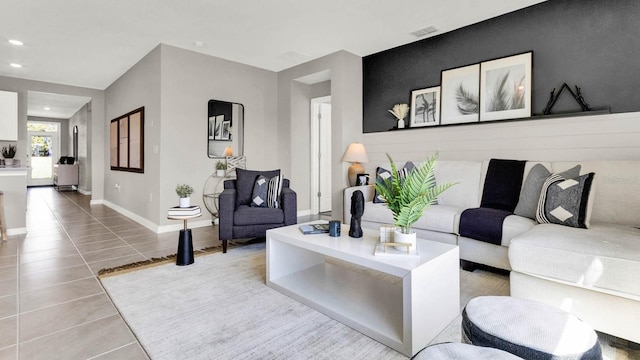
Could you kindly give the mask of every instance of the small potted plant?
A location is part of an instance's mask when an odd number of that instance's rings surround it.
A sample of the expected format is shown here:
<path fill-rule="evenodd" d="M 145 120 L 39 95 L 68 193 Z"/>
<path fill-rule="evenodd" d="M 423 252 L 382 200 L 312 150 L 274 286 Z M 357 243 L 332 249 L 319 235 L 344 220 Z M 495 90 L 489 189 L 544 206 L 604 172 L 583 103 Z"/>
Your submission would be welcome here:
<path fill-rule="evenodd" d="M 17 149 L 16 145 L 9 144 L 8 146 L 3 146 L 2 149 L 2 155 L 5 161 L 5 165 L 13 165 L 13 158 L 15 157 Z"/>
<path fill-rule="evenodd" d="M 397 121 L 397 128 L 404 128 L 405 124 L 404 119 L 407 115 L 409 111 L 410 108 L 408 104 L 404 103 L 399 103 L 401 104 L 396 104 L 394 105 L 392 110 L 387 110 L 396 117 Z"/>
<path fill-rule="evenodd" d="M 375 189 L 385 199 L 385 204 L 392 212 L 396 230 L 393 241 L 400 243 L 409 243 L 415 246 L 416 242 L 416 233 L 411 230 L 411 226 L 422 217 L 425 209 L 436 201 L 439 195 L 454 185 L 456 183 L 448 183 L 436 184 L 434 172 L 438 154 L 436 154 L 420 164 L 403 177 L 398 174 L 397 168 L 390 155 L 386 154 L 391 164 L 391 177 L 385 179 L 379 178 L 375 184 Z"/>
<path fill-rule="evenodd" d="M 220 161 L 219 160 L 216 164 L 216 175 L 220 177 L 223 177 L 225 174 L 225 170 L 227 169 L 227 165 L 226 162 Z"/>
<path fill-rule="evenodd" d="M 184 207 L 189 207 L 190 205 L 190 196 L 193 192 L 194 191 L 192 187 L 186 184 L 181 184 L 176 186 L 176 193 L 178 194 L 179 198 L 179 207 L 183 208 Z"/>

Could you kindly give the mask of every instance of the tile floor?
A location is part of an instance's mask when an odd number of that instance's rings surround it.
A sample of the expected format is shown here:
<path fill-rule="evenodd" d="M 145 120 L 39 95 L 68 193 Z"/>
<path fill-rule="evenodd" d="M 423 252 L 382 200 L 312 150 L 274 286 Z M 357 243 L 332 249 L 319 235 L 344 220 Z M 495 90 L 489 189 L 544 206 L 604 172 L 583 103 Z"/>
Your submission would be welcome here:
<path fill-rule="evenodd" d="M 51 188 L 29 188 L 27 199 L 27 235 L 11 236 L 8 241 L 0 242 L 0 359 L 149 359 L 111 302 L 95 275 L 101 269 L 175 253 L 177 246 L 177 232 L 157 234 L 104 206 L 89 206 L 90 197 L 73 192 L 58 192 Z M 220 245 L 216 227 L 193 228 L 194 249 Z"/>

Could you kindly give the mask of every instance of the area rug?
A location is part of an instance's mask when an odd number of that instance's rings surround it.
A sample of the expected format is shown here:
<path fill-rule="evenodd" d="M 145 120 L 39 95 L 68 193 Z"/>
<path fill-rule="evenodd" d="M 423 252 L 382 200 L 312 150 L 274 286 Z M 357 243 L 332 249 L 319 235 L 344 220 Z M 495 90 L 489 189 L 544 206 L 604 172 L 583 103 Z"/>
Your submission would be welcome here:
<path fill-rule="evenodd" d="M 405 356 L 270 288 L 265 285 L 265 243 L 258 243 L 235 248 L 226 254 L 217 253 L 198 256 L 193 265 L 178 267 L 173 262 L 115 272 L 99 278 L 121 314 L 152 359 L 375 359 L 407 359 Z M 461 306 L 474 297 L 485 295 L 509 295 L 508 276 L 480 270 L 472 272 L 460 271 Z M 598 333 L 604 360 L 640 359 L 638 345 L 606 334 Z M 461 342 L 461 317 L 459 316 L 431 342 Z"/>
<path fill-rule="evenodd" d="M 407 359 L 403 355 L 336 321 L 270 288 L 265 285 L 265 243 L 235 248 L 226 254 L 218 253 L 198 257 L 193 265 L 179 267 L 174 264 L 166 264 L 100 278 L 102 283 L 118 309 L 150 357 L 154 359 Z"/>

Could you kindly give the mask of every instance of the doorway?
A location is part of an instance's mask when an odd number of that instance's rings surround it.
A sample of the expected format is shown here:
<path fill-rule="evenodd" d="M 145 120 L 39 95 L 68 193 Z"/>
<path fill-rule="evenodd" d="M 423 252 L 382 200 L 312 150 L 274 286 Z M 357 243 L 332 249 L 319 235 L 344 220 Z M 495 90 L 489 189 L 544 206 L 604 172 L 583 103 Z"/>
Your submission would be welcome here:
<path fill-rule="evenodd" d="M 40 186 L 53 185 L 53 171 L 54 159 L 59 156 L 60 142 L 60 138 L 59 134 L 60 128 L 59 123 L 49 122 L 41 122 L 27 121 L 28 148 L 31 168 L 27 184 L 29 186 Z"/>
<path fill-rule="evenodd" d="M 325 214 L 330 215 L 331 209 L 331 121 L 331 96 L 318 97 L 311 100 L 311 122 L 310 126 L 311 134 L 311 147 L 310 151 L 311 157 L 311 187 L 310 191 L 311 197 L 311 214 Z"/>

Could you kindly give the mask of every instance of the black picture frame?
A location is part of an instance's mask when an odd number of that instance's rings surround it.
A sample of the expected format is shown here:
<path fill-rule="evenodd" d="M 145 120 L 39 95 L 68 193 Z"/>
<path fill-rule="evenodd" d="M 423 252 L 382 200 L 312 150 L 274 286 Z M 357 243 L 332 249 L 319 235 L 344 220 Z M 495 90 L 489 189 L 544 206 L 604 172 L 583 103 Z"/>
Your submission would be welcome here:
<path fill-rule="evenodd" d="M 532 71 L 533 51 L 528 51 L 491 60 L 480 62 L 480 121 L 511 120 L 521 118 L 529 118 L 532 114 Z"/>
<path fill-rule="evenodd" d="M 369 179 L 370 177 L 368 173 L 362 173 L 356 175 L 356 186 L 364 186 L 369 184 Z"/>
<path fill-rule="evenodd" d="M 440 123 L 442 125 L 470 123 L 479 123 L 480 88 L 480 64 L 477 63 L 441 71 L 441 86 Z"/>

